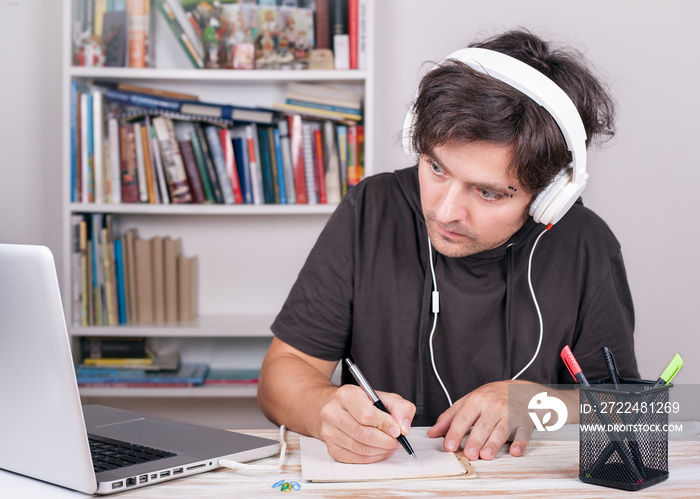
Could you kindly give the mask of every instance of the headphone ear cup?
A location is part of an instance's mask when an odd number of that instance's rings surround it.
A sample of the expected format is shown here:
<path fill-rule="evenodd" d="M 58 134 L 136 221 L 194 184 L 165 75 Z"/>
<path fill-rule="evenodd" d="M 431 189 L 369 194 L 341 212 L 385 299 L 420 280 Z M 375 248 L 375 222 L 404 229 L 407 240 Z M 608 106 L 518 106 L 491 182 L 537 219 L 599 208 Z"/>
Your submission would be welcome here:
<path fill-rule="evenodd" d="M 582 182 L 572 182 L 572 167 L 567 167 L 560 172 L 554 179 L 535 199 L 531 204 L 529 212 L 535 222 L 547 225 L 557 223 L 576 201 L 585 188 L 587 181 L 588 175 L 585 174 Z"/>

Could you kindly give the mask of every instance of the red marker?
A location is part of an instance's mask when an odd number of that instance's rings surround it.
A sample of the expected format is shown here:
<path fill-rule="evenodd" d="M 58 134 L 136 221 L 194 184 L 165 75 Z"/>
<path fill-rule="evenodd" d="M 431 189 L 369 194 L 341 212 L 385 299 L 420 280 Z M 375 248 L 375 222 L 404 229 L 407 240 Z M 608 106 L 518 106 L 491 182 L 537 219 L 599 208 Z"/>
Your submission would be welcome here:
<path fill-rule="evenodd" d="M 567 344 L 563 349 L 561 353 L 561 357 L 572 376 L 579 384 L 586 387 L 590 386 L 580 367 L 573 354 L 569 346 Z"/>

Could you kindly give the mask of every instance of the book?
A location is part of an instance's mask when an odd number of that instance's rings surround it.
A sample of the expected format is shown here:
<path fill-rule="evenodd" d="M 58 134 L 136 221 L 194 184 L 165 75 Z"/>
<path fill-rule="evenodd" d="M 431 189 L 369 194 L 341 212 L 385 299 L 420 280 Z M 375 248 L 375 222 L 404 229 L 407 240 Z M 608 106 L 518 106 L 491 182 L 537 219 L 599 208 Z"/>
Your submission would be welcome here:
<path fill-rule="evenodd" d="M 101 44 L 104 48 L 105 54 L 105 66 L 110 67 L 126 67 L 127 29 L 127 14 L 125 10 L 104 11 L 103 22 L 103 31 Z"/>
<path fill-rule="evenodd" d="M 137 386 L 141 385 L 152 386 L 170 386 L 174 385 L 185 386 L 193 386 L 203 384 L 209 365 L 198 363 L 181 363 L 177 370 L 163 370 L 157 371 L 133 369 L 109 369 L 79 366 L 76 369 L 77 382 L 79 386 L 95 385 L 96 386 L 114 385 Z"/>
<path fill-rule="evenodd" d="M 139 191 L 138 201 L 142 203 L 148 203 L 149 201 L 148 189 L 144 159 L 143 136 L 141 131 L 142 127 L 142 123 L 134 123 L 133 127 L 135 150 L 136 164 L 138 193 Z"/>
<path fill-rule="evenodd" d="M 222 195 L 224 204 L 234 204 L 234 199 L 232 187 L 227 173 L 225 160 L 217 128 L 211 125 L 205 127 L 204 130 L 212 161 L 214 165 L 216 174 Z"/>
<path fill-rule="evenodd" d="M 338 152 L 336 141 L 336 135 L 335 124 L 331 121 L 326 121 L 323 125 L 323 152 L 325 160 L 325 180 L 327 203 L 332 204 L 338 204 L 341 199 L 340 172 Z"/>
<path fill-rule="evenodd" d="M 269 131 L 272 135 L 272 142 L 274 149 L 275 166 L 277 174 L 277 186 L 278 184 L 277 192 L 279 192 L 279 204 L 287 204 L 285 173 L 283 156 L 279 131 L 277 127 L 273 128 L 271 127 Z"/>
<path fill-rule="evenodd" d="M 127 26 L 127 49 L 128 67 L 141 68 L 148 67 L 149 29 L 150 0 L 126 0 Z"/>
<path fill-rule="evenodd" d="M 259 146 L 257 140 L 257 126 L 254 124 L 245 125 L 245 135 L 247 147 L 247 153 L 248 167 L 250 174 L 253 202 L 255 204 L 264 204 L 264 197 L 262 171 L 260 160 Z"/>
<path fill-rule="evenodd" d="M 102 326 L 107 324 L 104 315 L 105 310 L 104 293 L 104 268 L 102 238 L 102 229 L 104 214 L 100 213 L 93 213 L 91 216 L 91 237 L 92 259 L 91 264 L 92 270 L 91 294 L 93 297 L 93 325 Z"/>
<path fill-rule="evenodd" d="M 270 151 L 269 136 L 265 127 L 258 127 L 257 131 L 259 139 L 260 161 L 263 184 L 263 196 L 265 204 L 275 204 L 275 199 L 274 180 L 272 166 Z"/>
<path fill-rule="evenodd" d="M 185 140 L 178 140 L 178 144 L 185 168 L 187 178 L 192 196 L 192 202 L 200 204 L 204 203 L 207 201 L 201 179 L 191 140 L 187 139 Z"/>
<path fill-rule="evenodd" d="M 294 182 L 297 204 L 307 204 L 308 200 L 303 149 L 302 132 L 302 120 L 301 115 L 297 115 L 288 116 L 292 165 L 293 167 Z"/>
<path fill-rule="evenodd" d="M 70 200 L 73 204 L 80 199 L 79 188 L 80 156 L 81 153 L 79 136 L 80 134 L 80 122 L 79 103 L 81 98 L 78 88 L 78 83 L 72 79 L 70 89 L 70 136 L 71 172 L 70 176 L 71 182 Z"/>
<path fill-rule="evenodd" d="M 120 181 L 121 189 L 121 199 L 122 203 L 139 203 L 139 197 L 136 152 L 134 134 L 134 125 L 127 123 L 119 125 L 120 149 L 120 164 L 121 177 Z"/>
<path fill-rule="evenodd" d="M 238 174 L 230 129 L 219 129 L 219 135 L 225 162 L 227 175 L 231 184 L 235 203 L 239 204 L 243 202 L 240 180 Z"/>
<path fill-rule="evenodd" d="M 218 385 L 241 384 L 254 384 L 258 382 L 260 371 L 260 369 L 245 369 L 223 368 L 210 368 L 204 380 L 204 385 Z"/>
<path fill-rule="evenodd" d="M 313 128 L 310 122 L 302 122 L 301 130 L 301 134 L 303 158 L 304 174 L 308 204 L 319 204 L 319 195 L 317 181 L 317 169 L 314 156 L 314 137 Z"/>
<path fill-rule="evenodd" d="M 359 0 L 358 11 L 358 33 L 357 37 L 358 53 L 357 57 L 358 59 L 358 69 L 363 70 L 367 70 L 367 55 L 369 50 L 368 45 L 368 15 L 367 0 Z"/>
<path fill-rule="evenodd" d="M 181 0 L 161 0 L 163 4 L 168 6 L 179 26 L 186 35 L 190 42 L 199 59 L 204 61 L 205 52 L 203 43 L 201 39 L 201 35 L 198 35 L 190 21 L 184 8 Z"/>
<path fill-rule="evenodd" d="M 164 251 L 164 241 L 162 237 L 158 236 L 153 236 L 150 241 L 151 247 L 152 275 L 153 297 L 153 307 L 154 321 L 160 323 L 165 322 L 165 295 L 164 260 L 165 256 Z"/>
<path fill-rule="evenodd" d="M 132 92 L 156 96 L 171 98 L 181 100 L 192 100 L 196 101 L 200 99 L 197 95 L 169 90 L 164 89 L 154 88 L 131 84 L 131 83 L 120 82 L 116 85 L 116 89 Z M 114 86 L 107 82 L 103 82 L 99 81 L 95 83 L 101 86 Z"/>
<path fill-rule="evenodd" d="M 157 110 L 174 112 L 197 117 L 208 117 L 233 121 L 269 124 L 273 122 L 275 117 L 275 111 L 271 109 L 257 108 L 188 100 L 182 100 L 166 97 L 127 91 L 111 88 L 105 88 L 104 93 L 106 100 L 124 105 Z"/>
<path fill-rule="evenodd" d="M 350 62 L 349 47 L 350 43 L 348 34 L 337 34 L 333 36 L 334 52 L 334 66 L 336 70 L 346 70 L 350 69 Z"/>
<path fill-rule="evenodd" d="M 211 185 L 216 204 L 223 204 L 224 200 L 216 169 L 214 165 L 206 137 L 203 124 L 194 123 L 194 127 L 197 133 L 197 142 L 202 152 L 202 157 L 205 163 L 207 176 Z M 194 144 L 194 136 L 193 138 L 193 146 Z"/>
<path fill-rule="evenodd" d="M 80 178 L 81 192 L 80 201 L 84 203 L 90 203 L 94 201 L 93 196 L 93 144 L 92 140 L 93 136 L 93 129 L 92 120 L 93 116 L 92 109 L 92 95 L 86 92 L 80 95 L 80 103 L 81 121 L 80 125 L 81 137 L 81 171 Z"/>
<path fill-rule="evenodd" d="M 278 121 L 278 134 L 283 166 L 286 197 L 289 204 L 296 204 L 296 197 L 293 166 L 291 151 L 291 144 L 289 134 L 289 125 L 287 119 L 282 119 Z"/>
<path fill-rule="evenodd" d="M 135 238 L 134 243 L 134 249 L 136 289 L 136 298 L 138 302 L 138 308 L 137 323 L 141 324 L 154 322 L 154 294 L 153 271 L 153 262 L 151 246 L 151 241 L 148 239 Z"/>
<path fill-rule="evenodd" d="M 337 49 L 335 35 L 347 35 L 348 31 L 348 0 L 329 0 L 329 20 L 331 49 L 336 55 Z"/>
<path fill-rule="evenodd" d="M 348 124 L 362 120 L 362 116 L 357 114 L 324 109 L 320 109 L 319 106 L 312 106 L 275 102 L 277 103 L 273 103 L 273 108 L 287 114 L 300 114 L 307 118 L 328 119 Z"/>
<path fill-rule="evenodd" d="M 326 158 L 325 160 L 323 148 L 324 148 L 322 133 L 320 129 L 314 128 L 313 132 L 314 154 L 314 159 L 316 171 L 315 179 L 317 186 L 318 195 L 320 204 L 327 204 L 327 200 L 325 166 Z"/>
<path fill-rule="evenodd" d="M 83 215 L 79 225 L 80 264 L 80 288 L 81 310 L 80 320 L 78 321 L 77 325 L 89 326 L 89 283 L 88 264 L 89 260 L 88 251 L 87 221 Z"/>
<path fill-rule="evenodd" d="M 240 182 L 243 199 L 244 203 L 249 204 L 254 204 L 252 189 L 252 183 L 250 174 L 250 170 L 248 158 L 248 146 L 244 128 L 236 132 L 235 128 L 232 132 L 232 138 L 234 154 L 236 159 L 236 164 Z"/>
<path fill-rule="evenodd" d="M 168 352 L 152 352 L 148 349 L 146 356 L 130 358 L 108 357 L 103 357 L 99 359 L 86 358 L 77 367 L 83 369 L 103 369 L 120 370 L 135 369 L 145 371 L 164 371 L 162 370 L 174 371 L 178 369 L 180 364 L 180 354 L 178 351 Z"/>
<path fill-rule="evenodd" d="M 359 0 L 348 0 L 348 26 L 349 48 L 349 69 L 358 69 L 358 39 L 359 7 Z"/>
<path fill-rule="evenodd" d="M 185 169 L 187 178 L 192 196 L 193 203 L 205 203 L 207 199 L 204 191 L 204 187 L 192 144 L 191 134 L 194 130 L 193 124 L 186 122 L 178 122 L 174 124 L 175 134 Z"/>
<path fill-rule="evenodd" d="M 359 115 L 362 108 L 362 92 L 343 87 L 338 85 L 297 82 L 291 82 L 287 84 L 285 96 L 288 102 L 293 103 L 299 101 L 307 105 L 311 103 L 326 105 L 331 109 L 345 110 Z"/>
<path fill-rule="evenodd" d="M 338 156 L 341 197 L 344 197 L 348 191 L 348 170 L 347 141 L 347 127 L 343 125 L 338 125 L 336 129 L 337 140 L 336 138 Z"/>
<path fill-rule="evenodd" d="M 149 125 L 150 135 L 150 140 L 152 157 L 152 161 L 156 175 L 159 193 L 159 201 L 163 204 L 170 204 L 170 200 L 167 182 L 162 162 L 160 148 L 156 134 L 155 129 L 152 124 Z"/>
<path fill-rule="evenodd" d="M 169 118 L 159 117 L 154 117 L 153 123 L 158 141 L 164 171 L 169 190 L 171 203 L 187 203 L 191 202 L 191 195 L 183 162 L 180 154 L 175 135 L 173 122 Z"/>
<path fill-rule="evenodd" d="M 181 253 L 181 248 L 182 244 L 180 239 L 173 239 L 166 236 L 163 240 L 163 256 L 165 303 L 165 321 L 169 323 L 177 322 L 179 314 L 178 309 L 179 306 L 178 293 L 177 259 Z"/>
<path fill-rule="evenodd" d="M 330 9 L 329 0 L 316 0 L 315 33 L 315 49 L 331 49 Z"/>
<path fill-rule="evenodd" d="M 138 323 L 138 302 L 136 292 L 136 276 L 135 253 L 134 241 L 137 237 L 137 230 L 133 228 L 127 230 L 123 236 L 123 250 L 125 265 L 125 280 L 127 319 L 127 324 L 134 324 Z"/>
<path fill-rule="evenodd" d="M 93 202 L 101 204 L 105 202 L 105 197 L 104 186 L 105 182 L 104 175 L 103 148 L 104 139 L 103 134 L 103 126 L 104 122 L 102 93 L 97 89 L 93 89 L 91 93 L 92 95 L 92 120 L 93 160 Z"/>
<path fill-rule="evenodd" d="M 110 187 L 106 201 L 110 203 L 118 204 L 121 203 L 121 165 L 119 135 L 119 124 L 117 119 L 112 115 L 107 118 L 108 139 Z"/>
<path fill-rule="evenodd" d="M 141 137 L 143 153 L 143 158 L 147 190 L 147 199 L 149 204 L 155 204 L 159 203 L 159 194 L 158 181 L 151 149 L 151 134 L 150 117 L 147 116 L 141 129 Z"/>
<path fill-rule="evenodd" d="M 355 186 L 360 180 L 358 141 L 357 127 L 353 125 L 347 128 L 347 152 L 348 188 Z"/>
<path fill-rule="evenodd" d="M 83 216 L 79 214 L 73 214 L 71 217 L 71 320 L 73 324 L 77 325 L 81 324 L 82 307 L 81 302 L 81 272 L 80 261 L 81 257 L 80 236 L 80 225 L 83 220 Z"/>
<path fill-rule="evenodd" d="M 180 254 L 177 259 L 178 291 L 178 319 L 183 322 L 194 320 L 197 316 L 197 300 L 198 290 L 197 286 L 198 270 L 198 260 L 197 256 L 188 257 Z"/>
<path fill-rule="evenodd" d="M 115 252 L 115 268 L 117 288 L 118 317 L 120 325 L 127 324 L 126 305 L 125 274 L 123 255 L 122 246 L 123 240 L 120 238 L 115 240 L 114 244 Z"/>
<path fill-rule="evenodd" d="M 189 139 L 195 159 L 206 201 L 209 203 L 215 203 L 217 198 L 215 196 L 210 177 L 207 171 L 207 167 L 200 144 L 197 131 L 193 126 L 189 133 Z"/>
<path fill-rule="evenodd" d="M 147 355 L 145 338 L 139 337 L 99 337 L 87 336 L 80 339 L 80 351 L 81 359 L 121 358 L 127 358 L 144 357 Z"/>
<path fill-rule="evenodd" d="M 204 63 L 203 58 L 198 52 L 195 46 L 195 42 L 190 37 L 185 29 L 180 24 L 167 0 L 154 0 L 155 5 L 164 17 L 172 32 L 181 46 L 190 61 L 195 68 L 204 68 Z M 189 20 L 187 24 L 189 27 Z"/>

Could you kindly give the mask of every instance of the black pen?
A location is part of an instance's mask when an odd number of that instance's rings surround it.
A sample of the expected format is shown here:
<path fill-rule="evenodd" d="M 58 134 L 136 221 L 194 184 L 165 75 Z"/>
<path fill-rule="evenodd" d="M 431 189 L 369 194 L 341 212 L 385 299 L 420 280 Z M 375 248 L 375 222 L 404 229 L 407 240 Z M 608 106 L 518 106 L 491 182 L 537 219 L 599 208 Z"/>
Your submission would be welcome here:
<path fill-rule="evenodd" d="M 372 402 L 374 406 L 386 413 L 390 414 L 374 390 L 368 382 L 356 364 L 354 364 L 348 357 L 345 361 L 351 373 L 359 385 L 365 392 Z M 405 436 L 401 434 L 397 438 L 397 439 L 406 452 L 415 459 L 417 459 L 416 455 Z"/>
<path fill-rule="evenodd" d="M 610 380 L 616 390 L 620 390 L 619 381 L 619 374 L 613 352 L 610 348 L 606 347 L 601 348 L 603 354 L 606 365 L 608 371 L 610 376 Z"/>

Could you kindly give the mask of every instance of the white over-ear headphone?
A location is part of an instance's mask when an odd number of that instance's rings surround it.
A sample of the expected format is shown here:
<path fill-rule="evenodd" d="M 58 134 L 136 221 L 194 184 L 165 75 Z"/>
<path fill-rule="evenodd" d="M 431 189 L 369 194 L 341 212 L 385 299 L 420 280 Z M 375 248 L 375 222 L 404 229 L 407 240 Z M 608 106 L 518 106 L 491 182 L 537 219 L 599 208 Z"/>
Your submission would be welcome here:
<path fill-rule="evenodd" d="M 456 51 L 447 56 L 443 62 L 450 59 L 461 61 L 475 70 L 502 81 L 525 94 L 547 110 L 557 123 L 572 154 L 572 160 L 536 198 L 530 205 L 530 214 L 535 221 L 548 225 L 558 222 L 575 202 L 585 188 L 588 176 L 586 172 L 586 132 L 579 114 L 574 104 L 564 91 L 550 79 L 529 65 L 502 53 L 482 48 L 464 48 Z M 414 153 L 412 134 L 415 118 L 414 103 L 406 116 L 402 135 L 404 151 L 408 154 Z"/>

